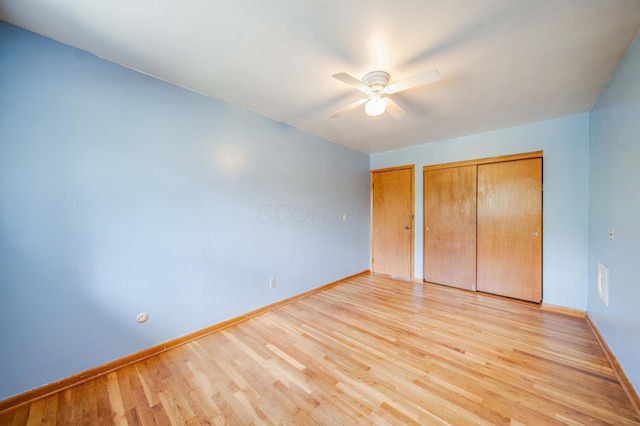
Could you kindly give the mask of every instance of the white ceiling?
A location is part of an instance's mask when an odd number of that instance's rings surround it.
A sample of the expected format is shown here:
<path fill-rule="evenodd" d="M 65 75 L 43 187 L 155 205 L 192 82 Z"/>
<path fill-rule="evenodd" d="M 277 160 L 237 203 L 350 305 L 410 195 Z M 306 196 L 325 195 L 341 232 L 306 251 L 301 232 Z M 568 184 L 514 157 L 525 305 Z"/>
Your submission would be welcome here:
<path fill-rule="evenodd" d="M 370 154 L 425 143 L 589 111 L 640 28 L 640 0 L 215 0 L 0 0 L 1 19 L 107 59 Z M 360 98 L 360 92 L 330 77 L 342 71 L 361 79 L 368 71 L 386 70 L 395 81 L 435 68 L 442 72 L 440 81 L 392 96 L 408 113 L 397 121 L 387 114 L 379 117 L 366 116 L 362 107 L 337 118 L 328 118 L 331 113 Z"/>

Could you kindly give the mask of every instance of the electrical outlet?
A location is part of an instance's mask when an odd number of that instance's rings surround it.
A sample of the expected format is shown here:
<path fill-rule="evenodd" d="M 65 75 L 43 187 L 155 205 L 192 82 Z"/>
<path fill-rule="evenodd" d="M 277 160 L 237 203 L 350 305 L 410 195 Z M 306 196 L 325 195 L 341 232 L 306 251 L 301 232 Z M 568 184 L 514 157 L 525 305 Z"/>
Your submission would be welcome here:
<path fill-rule="evenodd" d="M 276 285 L 276 280 L 275 278 L 271 278 L 269 284 L 270 284 L 270 288 L 274 288 Z"/>

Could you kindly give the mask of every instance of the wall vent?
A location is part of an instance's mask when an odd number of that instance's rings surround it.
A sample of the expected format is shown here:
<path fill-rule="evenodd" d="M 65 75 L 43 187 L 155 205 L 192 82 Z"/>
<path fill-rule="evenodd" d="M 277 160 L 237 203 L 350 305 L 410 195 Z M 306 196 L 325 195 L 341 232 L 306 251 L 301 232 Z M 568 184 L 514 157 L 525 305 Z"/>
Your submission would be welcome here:
<path fill-rule="evenodd" d="M 608 290 L 608 284 L 609 268 L 600 262 L 598 262 L 598 282 L 597 280 L 598 288 L 598 294 L 600 298 L 604 303 L 607 307 L 609 303 Z"/>

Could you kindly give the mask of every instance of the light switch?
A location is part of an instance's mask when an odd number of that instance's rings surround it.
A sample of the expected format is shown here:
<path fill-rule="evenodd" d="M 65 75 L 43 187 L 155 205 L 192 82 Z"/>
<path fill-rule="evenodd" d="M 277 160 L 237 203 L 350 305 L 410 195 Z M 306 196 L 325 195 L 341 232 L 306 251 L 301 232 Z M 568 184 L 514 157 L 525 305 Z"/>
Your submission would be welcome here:
<path fill-rule="evenodd" d="M 610 228 L 609 233 L 609 237 L 611 241 L 614 241 L 615 235 L 615 228 Z"/>

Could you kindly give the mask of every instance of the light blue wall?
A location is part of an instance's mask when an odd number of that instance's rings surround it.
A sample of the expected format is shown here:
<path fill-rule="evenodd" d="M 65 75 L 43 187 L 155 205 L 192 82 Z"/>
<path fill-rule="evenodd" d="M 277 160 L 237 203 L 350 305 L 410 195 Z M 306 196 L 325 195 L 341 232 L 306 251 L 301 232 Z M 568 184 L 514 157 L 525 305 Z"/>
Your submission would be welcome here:
<path fill-rule="evenodd" d="M 640 391 L 640 164 L 640 41 L 637 37 L 595 105 L 590 115 L 589 226 L 588 311 L 636 390 Z M 597 289 L 597 267 L 599 261 L 609 267 L 609 306 L 604 305 L 599 299 Z M 615 240 L 610 242 L 608 230 L 615 227 Z"/>
<path fill-rule="evenodd" d="M 132 71 L 86 53 L 0 22 L 0 342 L 0 400 L 369 268 L 369 156 L 253 114 Z M 140 311 L 148 311 L 151 319 L 143 325 L 134 321 Z M 276 288 L 269 289 L 269 278 L 277 278 Z M 344 212 L 350 216 L 346 223 L 341 220 Z"/>
<path fill-rule="evenodd" d="M 587 271 L 588 185 L 588 114 L 581 115 L 427 144 L 411 148 L 372 155 L 370 168 L 375 169 L 407 164 L 416 164 L 415 189 L 415 276 L 421 278 L 423 274 L 423 194 L 422 166 L 542 150 L 544 150 L 543 166 L 544 182 L 543 205 L 543 299 L 545 303 L 585 310 L 587 301 L 585 284 Z"/>
<path fill-rule="evenodd" d="M 0 342 L 0 400 L 363 270 L 369 267 L 369 229 L 368 170 L 407 164 L 416 164 L 415 275 L 422 277 L 422 166 L 538 150 L 544 150 L 544 302 L 588 310 L 634 385 L 640 390 L 640 311 L 633 303 L 640 298 L 638 254 L 640 250 L 640 200 L 636 188 L 640 183 L 640 83 L 640 47 L 637 39 L 591 113 L 471 136 L 370 156 L 336 145 L 309 134 L 139 74 L 80 51 L 0 22 Z M 610 306 L 599 303 L 596 286 L 596 269 L 598 260 L 610 266 Z M 149 310 L 151 319 L 141 326 L 134 321 L 136 313 Z M 616 241 L 608 241 L 608 228 L 616 227 Z M 277 277 L 276 289 L 267 288 L 270 277 Z M 343 213 L 350 215 L 347 223 L 340 220 Z"/>

